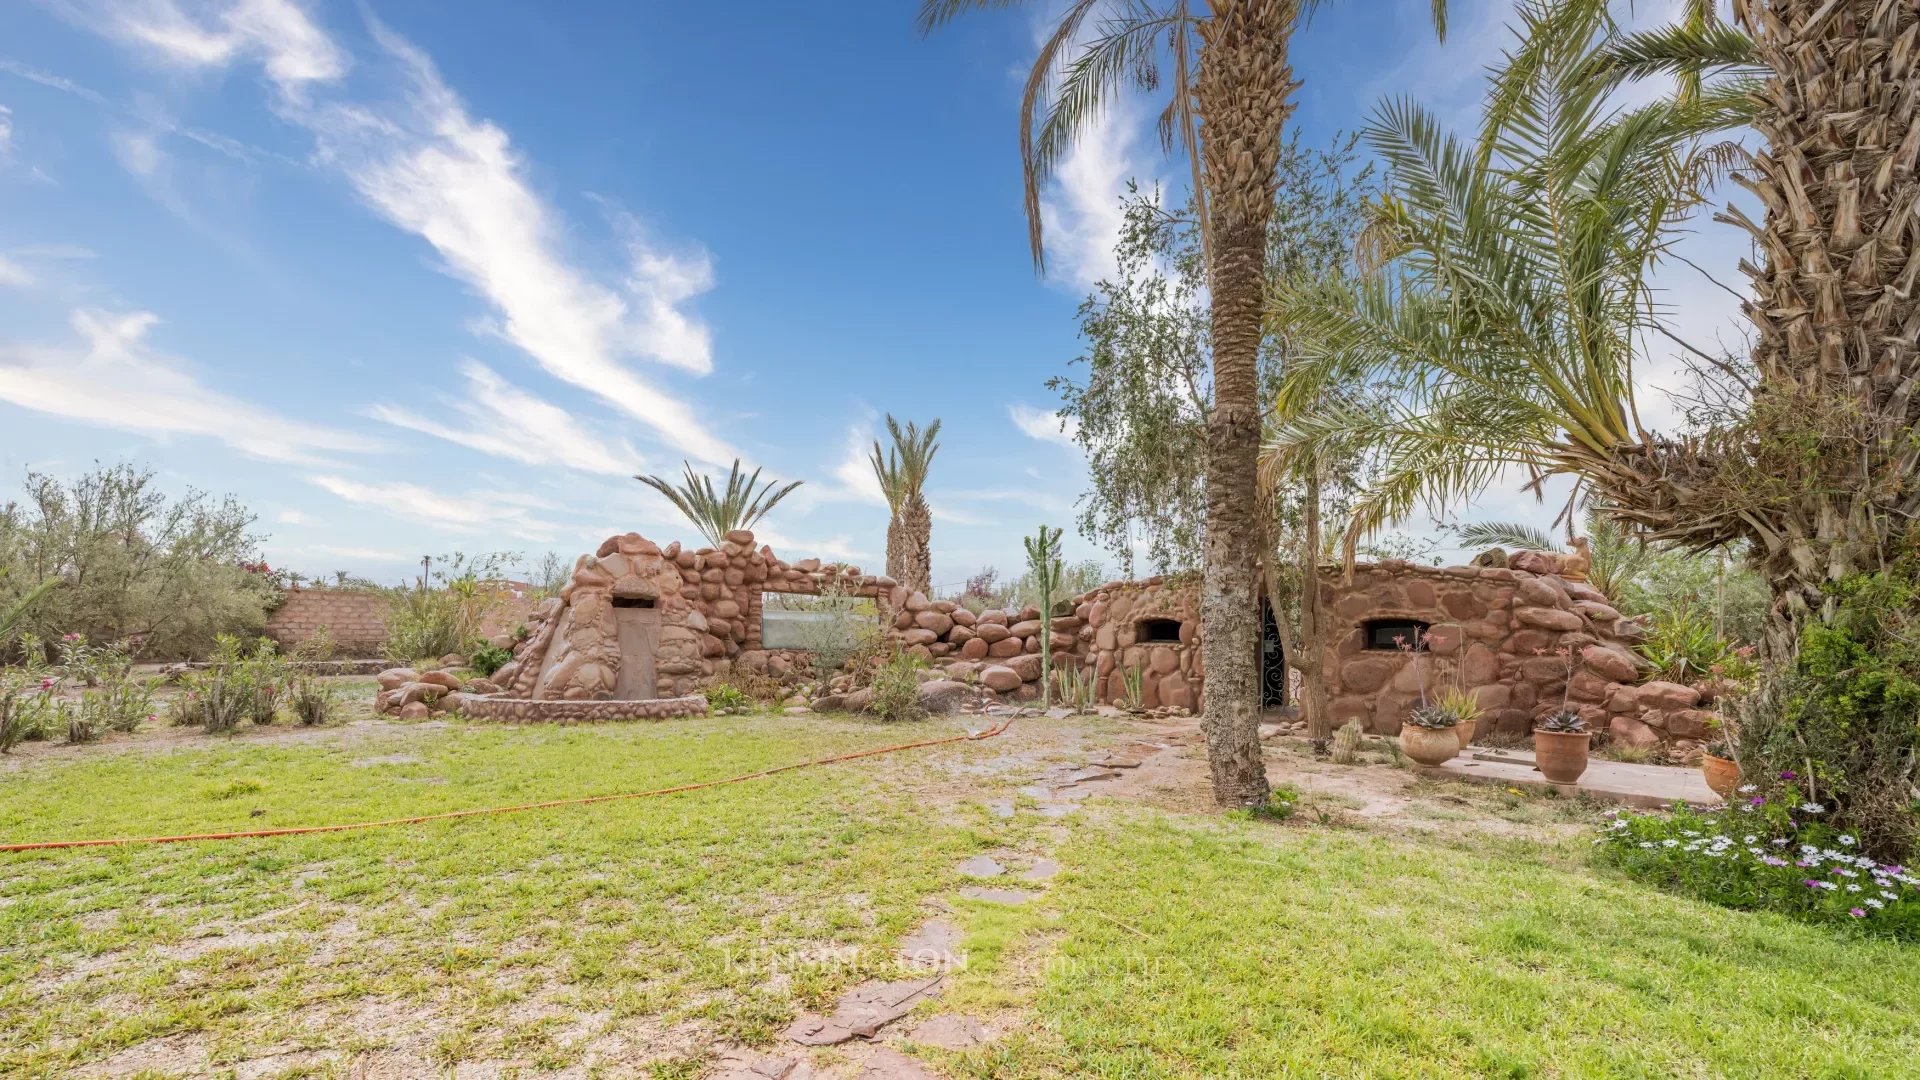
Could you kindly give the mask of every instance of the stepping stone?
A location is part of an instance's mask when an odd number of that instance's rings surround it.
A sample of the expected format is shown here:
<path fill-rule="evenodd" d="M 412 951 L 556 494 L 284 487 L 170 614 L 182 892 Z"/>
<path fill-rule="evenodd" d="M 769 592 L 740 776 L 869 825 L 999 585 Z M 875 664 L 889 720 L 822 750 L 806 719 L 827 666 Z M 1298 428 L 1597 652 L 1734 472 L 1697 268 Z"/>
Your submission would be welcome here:
<path fill-rule="evenodd" d="M 945 975 L 937 974 L 926 979 L 894 982 L 869 981 L 855 988 L 840 999 L 832 1015 L 824 1018 L 814 1014 L 804 1014 L 792 1023 L 784 1035 L 790 1041 L 813 1046 L 837 1045 L 857 1037 L 870 1039 L 883 1027 L 910 1012 L 919 1001 L 931 995 Z"/>
<path fill-rule="evenodd" d="M 1053 860 L 1043 858 L 1034 862 L 1031 867 L 1019 876 L 1020 880 L 1028 882 L 1039 883 L 1049 880 L 1058 874 L 1061 868 L 1058 863 Z"/>
<path fill-rule="evenodd" d="M 1012 800 L 992 800 L 985 804 L 990 815 L 996 818 L 1009 819 L 1015 816 L 1015 808 Z"/>
<path fill-rule="evenodd" d="M 961 874 L 976 878 L 991 878 L 1000 876 L 1007 871 L 1001 864 L 989 855 L 977 855 L 962 862 L 957 869 Z"/>
<path fill-rule="evenodd" d="M 1047 800 L 1053 796 L 1053 787 L 1043 783 L 1036 783 L 1019 788 L 1019 794 L 1025 795 L 1036 800 Z"/>
<path fill-rule="evenodd" d="M 733 1050 L 722 1054 L 716 1062 L 716 1071 L 708 1075 L 707 1080 L 812 1080 L 816 1075 L 810 1064 L 798 1058 L 772 1055 L 763 1056 L 744 1050 Z"/>
<path fill-rule="evenodd" d="M 958 891 L 963 898 L 1008 905 L 1021 905 L 1039 897 L 1040 893 L 1034 891 L 1018 889 L 992 888 L 977 886 L 965 886 Z"/>
<path fill-rule="evenodd" d="M 936 919 L 919 928 L 901 942 L 898 953 L 903 962 L 920 970 L 945 971 L 957 967 L 966 967 L 966 957 L 959 949 L 962 938 L 961 932 L 953 925 L 943 920 Z"/>
<path fill-rule="evenodd" d="M 1119 773 L 1111 769 L 1090 766 L 1076 770 L 1069 775 L 1066 782 L 1070 784 L 1083 784 L 1115 779 L 1119 778 Z"/>
<path fill-rule="evenodd" d="M 966 1050 L 993 1040 L 993 1033 L 974 1018 L 953 1014 L 938 1014 L 925 1020 L 907 1032 L 906 1038 L 912 1042 L 952 1051 Z"/>
<path fill-rule="evenodd" d="M 942 1080 L 941 1076 L 917 1059 L 892 1048 L 882 1045 L 873 1048 L 856 1080 Z"/>
<path fill-rule="evenodd" d="M 1062 818 L 1075 812 L 1079 808 L 1073 805 L 1056 803 L 1038 807 L 1036 811 L 1040 816 L 1052 819 Z"/>

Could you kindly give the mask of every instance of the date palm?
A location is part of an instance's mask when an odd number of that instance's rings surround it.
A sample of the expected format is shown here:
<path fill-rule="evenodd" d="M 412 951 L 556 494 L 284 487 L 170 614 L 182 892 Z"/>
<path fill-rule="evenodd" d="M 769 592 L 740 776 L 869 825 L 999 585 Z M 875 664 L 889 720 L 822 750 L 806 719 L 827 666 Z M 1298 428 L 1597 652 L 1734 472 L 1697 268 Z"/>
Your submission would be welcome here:
<path fill-rule="evenodd" d="M 751 528 L 783 499 L 803 483 L 796 480 L 780 486 L 770 479 L 762 483 L 758 467 L 750 475 L 743 473 L 739 459 L 734 459 L 723 489 L 717 489 L 711 478 L 695 472 L 690 463 L 683 462 L 684 481 L 677 483 L 657 475 L 636 475 L 635 479 L 661 493 L 691 522 L 712 547 L 720 547 L 728 532 Z"/>
<path fill-rule="evenodd" d="M 1214 395 L 1207 423 L 1206 512 L 1201 618 L 1206 681 L 1203 719 L 1215 799 L 1226 806 L 1264 805 L 1269 795 L 1259 740 L 1259 587 L 1264 540 L 1256 478 L 1262 418 L 1258 387 L 1267 226 L 1272 213 L 1283 126 L 1292 110 L 1291 37 L 1308 0 L 1072 0 L 1049 33 L 1028 76 L 1021 111 L 1020 144 L 1030 247 L 1037 268 L 1045 269 L 1040 191 L 1069 147 L 1098 121 L 1114 98 L 1128 90 L 1157 91 L 1170 68 L 1168 102 L 1159 117 L 1162 147 L 1184 154 L 1192 173 L 1210 289 Z M 923 0 L 919 26 L 930 32 L 968 9 L 1008 7 L 1018 0 Z M 1444 29 L 1445 0 L 1433 0 L 1436 26 Z"/>
<path fill-rule="evenodd" d="M 924 496 L 924 486 L 932 460 L 939 447 L 936 439 L 942 423 L 936 418 L 924 431 L 911 421 L 903 428 L 890 414 L 885 418 L 891 445 L 884 450 L 878 439 L 874 442 L 869 459 L 890 511 L 886 556 L 886 574 L 914 590 L 925 592 L 930 589 L 931 569 L 930 543 L 931 512 Z"/>

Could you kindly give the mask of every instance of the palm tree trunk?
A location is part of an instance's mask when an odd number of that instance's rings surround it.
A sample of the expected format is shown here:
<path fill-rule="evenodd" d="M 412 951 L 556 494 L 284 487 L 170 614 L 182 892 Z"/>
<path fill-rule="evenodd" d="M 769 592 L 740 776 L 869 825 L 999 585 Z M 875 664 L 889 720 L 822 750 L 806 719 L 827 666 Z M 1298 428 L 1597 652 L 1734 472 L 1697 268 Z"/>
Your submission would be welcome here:
<path fill-rule="evenodd" d="M 1256 477 L 1261 421 L 1257 371 L 1264 299 L 1266 230 L 1272 212 L 1282 126 L 1288 115 L 1293 84 L 1287 42 L 1296 16 L 1294 0 L 1219 0 L 1213 18 L 1201 24 L 1202 45 L 1195 94 L 1203 126 L 1202 156 L 1213 257 L 1210 276 L 1214 400 L 1208 417 L 1205 562 L 1201 609 L 1205 687 L 1203 726 L 1216 802 L 1225 806 L 1263 806 L 1270 797 L 1259 737 L 1258 586 L 1265 531 L 1259 519 Z"/>
<path fill-rule="evenodd" d="M 931 517 L 930 508 L 922 496 L 915 492 L 905 500 L 899 516 L 902 528 L 902 575 L 898 578 L 912 589 L 924 592 L 929 592 L 931 575 L 930 552 Z"/>
<path fill-rule="evenodd" d="M 1318 750 L 1332 737 L 1332 720 L 1325 676 L 1319 572 L 1321 540 L 1319 467 L 1316 460 L 1310 464 L 1304 495 L 1302 549 L 1299 562 L 1301 580 L 1300 627 L 1296 658 L 1291 658 L 1302 679 L 1301 707 L 1309 738 Z"/>
<path fill-rule="evenodd" d="M 887 576 L 903 584 L 907 582 L 907 553 L 909 545 L 905 526 L 899 513 L 895 512 L 890 517 L 886 538 L 885 571 Z"/>
<path fill-rule="evenodd" d="M 1884 566 L 1920 510 L 1920 488 L 1913 483 L 1920 454 L 1914 431 L 1920 420 L 1920 300 L 1920 238 L 1911 227 L 1919 194 L 1920 124 L 1920 12 L 1908 0 L 1736 0 L 1734 11 L 1772 74 L 1764 85 L 1762 115 L 1755 125 L 1767 143 L 1742 182 L 1765 206 L 1765 224 L 1757 227 L 1734 210 L 1729 216 L 1752 231 L 1764 257 L 1762 268 L 1746 267 L 1757 292 L 1746 311 L 1758 330 L 1754 354 L 1762 385 L 1755 404 L 1758 440 L 1814 444 L 1778 513 L 1761 528 L 1759 553 L 1776 597 L 1768 645 L 1777 656 L 1791 655 L 1799 626 L 1832 610 L 1825 584 Z"/>

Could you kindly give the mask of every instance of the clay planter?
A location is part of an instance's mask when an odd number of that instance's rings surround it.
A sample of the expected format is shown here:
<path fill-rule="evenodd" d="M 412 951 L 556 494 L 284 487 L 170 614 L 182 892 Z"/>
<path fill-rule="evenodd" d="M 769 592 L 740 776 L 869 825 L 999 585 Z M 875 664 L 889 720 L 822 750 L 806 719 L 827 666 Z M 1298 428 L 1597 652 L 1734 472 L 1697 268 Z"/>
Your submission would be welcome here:
<path fill-rule="evenodd" d="M 1470 745 L 1477 729 L 1477 717 L 1473 719 L 1463 720 L 1453 729 L 1457 734 L 1460 751 L 1464 753 Z"/>
<path fill-rule="evenodd" d="M 1723 800 L 1729 799 L 1740 783 L 1741 771 L 1736 761 L 1703 753 L 1701 764 L 1701 772 L 1709 788 Z"/>
<path fill-rule="evenodd" d="M 1570 733 L 1549 732 L 1537 729 L 1533 733 L 1536 767 L 1550 783 L 1563 785 L 1573 785 L 1588 767 L 1590 732 Z"/>
<path fill-rule="evenodd" d="M 1458 728 L 1425 728 L 1410 723 L 1403 725 L 1400 734 L 1400 742 L 1403 752 L 1416 763 L 1427 766 L 1437 766 L 1457 756 L 1460 750 L 1460 743 L 1457 734 Z"/>

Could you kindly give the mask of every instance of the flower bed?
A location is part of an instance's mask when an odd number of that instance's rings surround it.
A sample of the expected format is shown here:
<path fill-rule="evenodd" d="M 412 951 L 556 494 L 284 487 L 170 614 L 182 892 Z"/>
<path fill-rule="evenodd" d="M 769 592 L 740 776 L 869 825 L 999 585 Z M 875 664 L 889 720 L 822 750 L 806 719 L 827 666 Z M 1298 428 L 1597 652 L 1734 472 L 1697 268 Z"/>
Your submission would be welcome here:
<path fill-rule="evenodd" d="M 1741 788 L 1734 803 L 1702 813 L 1678 805 L 1670 812 L 1636 814 L 1614 811 L 1596 843 L 1601 860 L 1651 883 L 1733 908 L 1774 911 L 1809 922 L 1850 924 L 1867 931 L 1920 941 L 1920 879 L 1905 866 L 1880 862 L 1859 853 L 1856 839 L 1826 824 L 1821 818 L 1827 807 L 1805 799 L 1788 776 L 1788 783 L 1775 798 L 1760 797 L 1752 784 Z"/>

